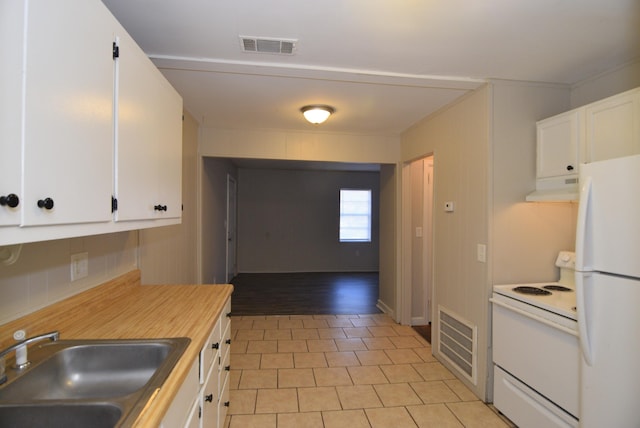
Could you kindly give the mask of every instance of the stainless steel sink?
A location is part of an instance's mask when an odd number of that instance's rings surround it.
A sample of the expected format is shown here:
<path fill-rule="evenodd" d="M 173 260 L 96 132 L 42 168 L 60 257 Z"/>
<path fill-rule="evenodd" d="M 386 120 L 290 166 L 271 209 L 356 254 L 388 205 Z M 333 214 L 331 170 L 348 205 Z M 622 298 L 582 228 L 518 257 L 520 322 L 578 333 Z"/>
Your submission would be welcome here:
<path fill-rule="evenodd" d="M 33 425 L 37 426 L 36 419 L 42 416 L 46 426 L 75 426 L 70 421 L 78 421 L 79 426 L 127 426 L 132 424 L 153 394 L 164 382 L 190 342 L 189 338 L 171 338 L 144 340 L 62 340 L 38 345 L 28 349 L 32 362 L 29 369 L 10 377 L 8 382 L 0 388 L 0 421 L 10 420 L 24 421 L 10 426 L 32 426 L 28 421 L 33 420 Z"/>

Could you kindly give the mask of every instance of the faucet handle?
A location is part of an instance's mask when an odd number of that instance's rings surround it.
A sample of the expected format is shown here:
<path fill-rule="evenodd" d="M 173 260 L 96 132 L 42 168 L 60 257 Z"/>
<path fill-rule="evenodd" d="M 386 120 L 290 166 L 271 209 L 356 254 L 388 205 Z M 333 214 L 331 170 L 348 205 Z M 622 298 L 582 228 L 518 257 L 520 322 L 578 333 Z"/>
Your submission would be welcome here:
<path fill-rule="evenodd" d="M 15 355 L 15 367 L 20 369 L 24 368 L 28 365 L 27 352 L 27 346 L 23 345 L 16 348 Z M 13 337 L 15 340 L 21 342 L 25 340 L 26 334 L 25 330 L 19 330 L 13 333 Z"/>

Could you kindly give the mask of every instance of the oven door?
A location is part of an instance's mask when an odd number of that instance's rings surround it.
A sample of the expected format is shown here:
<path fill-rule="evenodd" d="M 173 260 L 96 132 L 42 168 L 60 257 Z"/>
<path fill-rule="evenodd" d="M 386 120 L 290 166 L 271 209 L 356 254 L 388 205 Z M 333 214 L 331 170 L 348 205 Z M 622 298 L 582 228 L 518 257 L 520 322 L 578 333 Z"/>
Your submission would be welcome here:
<path fill-rule="evenodd" d="M 554 322 L 553 317 L 563 318 L 545 311 L 548 315 L 543 317 L 538 314 L 510 305 L 508 299 L 501 299 L 494 294 L 492 301 L 493 363 L 522 382 L 577 419 L 579 411 L 579 353 L 577 331 Z M 494 405 L 509 417 L 508 411 L 502 409 L 500 399 L 494 397 Z"/>

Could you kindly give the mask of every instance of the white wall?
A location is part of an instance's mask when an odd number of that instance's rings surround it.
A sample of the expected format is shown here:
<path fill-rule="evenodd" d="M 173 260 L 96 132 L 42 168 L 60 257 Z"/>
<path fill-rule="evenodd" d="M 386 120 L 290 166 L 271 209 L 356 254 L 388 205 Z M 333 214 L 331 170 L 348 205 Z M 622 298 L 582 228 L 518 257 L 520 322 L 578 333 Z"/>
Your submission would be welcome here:
<path fill-rule="evenodd" d="M 345 271 L 377 271 L 379 252 L 378 226 L 379 222 L 379 172 L 318 171 L 298 170 L 250 169 L 240 168 L 238 176 L 238 266 L 240 272 L 322 272 Z M 339 192 L 341 188 L 372 189 L 372 241 L 368 243 L 340 243 L 338 234 L 339 228 Z"/>
<path fill-rule="evenodd" d="M 575 108 L 640 86 L 640 59 L 596 76 L 574 85 L 571 92 L 571 100 L 570 107 Z"/>
<path fill-rule="evenodd" d="M 400 181 L 397 174 L 398 166 L 382 164 L 380 171 L 380 201 L 379 248 L 379 294 L 378 307 L 396 320 L 398 315 L 396 311 L 399 289 L 399 272 L 400 253 L 398 245 L 398 238 L 400 234 L 400 223 L 399 223 L 401 203 Z"/>

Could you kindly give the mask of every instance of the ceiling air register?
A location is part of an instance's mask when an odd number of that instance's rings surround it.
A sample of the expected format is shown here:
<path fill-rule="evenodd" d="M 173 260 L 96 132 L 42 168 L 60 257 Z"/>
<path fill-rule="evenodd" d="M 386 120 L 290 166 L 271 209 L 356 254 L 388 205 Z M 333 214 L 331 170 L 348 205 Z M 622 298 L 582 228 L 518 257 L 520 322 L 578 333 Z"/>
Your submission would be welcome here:
<path fill-rule="evenodd" d="M 240 36 L 241 44 L 243 52 L 276 54 L 289 55 L 293 55 L 295 51 L 297 40 L 295 39 L 286 39 L 268 38 L 260 37 Z"/>

